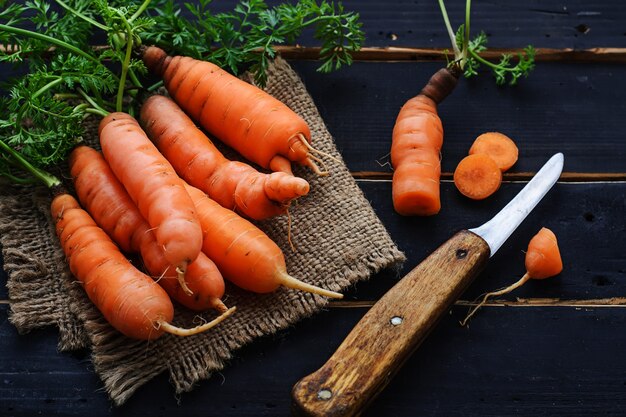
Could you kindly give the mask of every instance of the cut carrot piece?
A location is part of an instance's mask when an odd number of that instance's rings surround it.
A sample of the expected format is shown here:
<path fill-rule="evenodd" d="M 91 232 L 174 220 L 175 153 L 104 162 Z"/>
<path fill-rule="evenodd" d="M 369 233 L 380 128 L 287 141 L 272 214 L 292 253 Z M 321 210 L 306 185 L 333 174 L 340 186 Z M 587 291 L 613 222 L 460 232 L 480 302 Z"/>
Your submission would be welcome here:
<path fill-rule="evenodd" d="M 486 198 L 498 190 L 502 181 L 502 173 L 495 161 L 485 154 L 474 154 L 466 157 L 460 161 L 454 173 L 453 178 L 455 184 L 458 190 L 464 195 L 472 199 L 479 200 Z"/>
<path fill-rule="evenodd" d="M 529 244 L 525 259 L 525 266 L 531 278 L 536 279 L 544 279 L 558 274 L 562 271 L 563 266 L 557 240 L 555 235 L 551 230 L 544 227 L 532 238 Z"/>
<path fill-rule="evenodd" d="M 485 154 L 492 158 L 503 172 L 512 167 L 516 162 L 518 158 L 518 149 L 514 141 L 504 134 L 497 132 L 488 132 L 482 134 L 476 138 L 469 151 L 469 155 L 476 154 Z"/>

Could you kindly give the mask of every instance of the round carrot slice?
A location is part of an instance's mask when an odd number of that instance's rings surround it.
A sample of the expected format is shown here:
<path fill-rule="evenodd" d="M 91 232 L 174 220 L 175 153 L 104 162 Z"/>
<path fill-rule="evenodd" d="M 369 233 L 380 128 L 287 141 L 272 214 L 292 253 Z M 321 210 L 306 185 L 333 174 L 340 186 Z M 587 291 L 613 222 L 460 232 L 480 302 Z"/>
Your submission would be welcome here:
<path fill-rule="evenodd" d="M 460 161 L 454 173 L 453 178 L 455 184 L 458 190 L 464 195 L 472 199 L 479 200 L 486 198 L 498 190 L 502 181 L 502 173 L 495 161 L 485 154 L 474 154 L 466 157 Z"/>
<path fill-rule="evenodd" d="M 472 145 L 469 151 L 469 155 L 476 154 L 485 154 L 492 158 L 503 172 L 512 167 L 516 162 L 518 158 L 518 149 L 514 141 L 504 134 L 497 132 L 488 132 L 478 136 Z"/>

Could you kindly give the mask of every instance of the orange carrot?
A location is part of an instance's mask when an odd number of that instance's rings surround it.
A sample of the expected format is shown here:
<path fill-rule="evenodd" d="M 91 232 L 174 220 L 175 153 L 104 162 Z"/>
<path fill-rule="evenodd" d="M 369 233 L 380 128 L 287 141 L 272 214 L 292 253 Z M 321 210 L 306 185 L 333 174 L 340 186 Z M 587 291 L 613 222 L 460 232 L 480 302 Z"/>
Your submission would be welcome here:
<path fill-rule="evenodd" d="M 333 298 L 342 298 L 342 294 L 324 289 L 315 286 L 298 280 L 287 273 L 284 256 L 281 250 L 264 232 L 248 221 L 230 210 L 226 209 L 209 198 L 200 190 L 188 185 L 187 189 L 196 206 L 204 234 L 204 241 L 203 250 L 218 266 L 224 277 L 243 289 L 258 293 L 266 293 L 274 291 L 280 286 L 306 291 Z"/>
<path fill-rule="evenodd" d="M 391 162 L 394 172 L 392 182 L 392 192 L 394 208 L 400 215 L 420 215 L 425 216 L 437 214 L 441 208 L 439 183 L 441 170 L 440 163 L 440 153 L 443 142 L 443 127 L 437 111 L 437 106 L 456 86 L 459 75 L 455 69 L 444 68 L 435 73 L 419 94 L 406 102 L 398 114 L 392 133 Z"/>
<path fill-rule="evenodd" d="M 520 280 L 509 286 L 503 289 L 485 294 L 481 302 L 471 309 L 469 313 L 461 323 L 463 327 L 471 317 L 475 314 L 478 309 L 484 305 L 489 298 L 501 295 L 508 293 L 521 286 L 530 279 L 543 279 L 551 277 L 560 273 L 563 267 L 557 240 L 555 235 L 551 230 L 544 227 L 530 240 L 525 258 L 525 266 L 527 271 Z"/>
<path fill-rule="evenodd" d="M 188 264 L 197 258 L 202 246 L 202 232 L 198 222 L 193 203 L 186 192 L 183 183 L 167 160 L 162 156 L 133 117 L 126 113 L 110 113 L 101 122 L 99 128 L 100 142 L 104 156 L 115 175 L 124 186 L 141 213 L 155 233 L 157 241 L 164 249 L 166 259 L 181 274 L 181 281 Z"/>
<path fill-rule="evenodd" d="M 107 163 L 99 152 L 87 146 L 79 146 L 72 151 L 69 160 L 70 171 L 74 182 L 76 193 L 80 202 L 92 216 L 97 224 L 127 253 L 140 253 L 147 270 L 169 294 L 173 298 L 188 308 L 198 311 L 214 308 L 222 312 L 228 310 L 220 299 L 225 291 L 224 281 L 216 265 L 201 252 L 195 260 L 189 264 L 185 276 L 186 284 L 190 287 L 186 291 L 177 279 L 178 275 L 165 258 L 162 247 L 156 242 L 155 235 L 120 182 L 114 175 Z"/>
<path fill-rule="evenodd" d="M 68 260 L 71 272 L 83 285 L 89 298 L 112 326 L 123 334 L 131 338 L 146 340 L 156 339 L 166 332 L 181 336 L 186 336 L 205 331 L 213 327 L 234 312 L 234 307 L 211 322 L 189 329 L 180 328 L 171 324 L 174 312 L 173 306 L 166 292 L 149 277 L 134 268 L 104 231 L 98 227 L 88 213 L 81 208 L 76 200 L 68 194 L 60 194 L 53 199 L 51 206 L 51 213 L 56 225 L 56 232 Z"/>
<path fill-rule="evenodd" d="M 255 220 L 262 220 L 285 212 L 293 199 L 306 195 L 310 189 L 307 181 L 284 172 L 276 172 L 269 174 L 261 173 L 245 163 L 228 160 L 172 99 L 159 95 L 154 95 L 146 100 L 141 109 L 140 121 L 149 137 L 178 173 L 186 182 L 204 191 L 211 198 L 226 208 L 233 209 Z"/>
<path fill-rule="evenodd" d="M 494 160 L 484 154 L 473 154 L 462 159 L 459 163 L 453 175 L 454 182 L 458 190 L 464 195 L 475 200 L 480 200 L 488 197 L 498 190 L 502 181 L 502 172 Z"/>
<path fill-rule="evenodd" d="M 480 135 L 476 138 L 469 151 L 470 155 L 479 153 L 487 155 L 493 159 L 501 170 L 503 172 L 504 172 L 511 168 L 516 162 L 518 158 L 518 149 L 514 141 L 504 134 L 497 132 L 488 132 Z"/>
<path fill-rule="evenodd" d="M 319 174 L 324 174 L 315 163 L 318 158 L 311 153 L 319 152 L 312 148 L 310 130 L 306 122 L 284 104 L 262 90 L 232 75 L 211 63 L 187 57 L 176 56 L 172 57 L 158 47 L 151 46 L 143 50 L 143 61 L 151 72 L 163 78 L 164 83 L 171 97 L 197 122 L 210 133 L 237 151 L 247 159 L 267 169 L 286 169 L 289 161 L 308 166 Z"/>

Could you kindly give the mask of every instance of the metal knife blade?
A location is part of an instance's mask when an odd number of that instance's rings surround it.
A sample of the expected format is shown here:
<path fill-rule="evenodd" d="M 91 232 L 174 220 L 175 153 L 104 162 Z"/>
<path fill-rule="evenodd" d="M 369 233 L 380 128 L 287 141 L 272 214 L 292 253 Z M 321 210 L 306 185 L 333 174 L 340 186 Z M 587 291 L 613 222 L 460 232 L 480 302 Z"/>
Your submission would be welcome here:
<path fill-rule="evenodd" d="M 562 153 L 557 153 L 551 157 L 522 190 L 497 214 L 491 220 L 476 228 L 468 230 L 480 236 L 488 243 L 490 250 L 490 257 L 494 255 L 497 251 L 557 181 L 562 172 L 564 161 L 564 157 Z"/>
<path fill-rule="evenodd" d="M 426 337 L 438 321 L 449 309 L 506 239 L 554 184 L 560 175 L 563 164 L 563 154 L 557 154 L 547 163 L 513 200 L 492 219 L 478 228 L 460 231 L 444 243 L 389 290 L 361 319 L 334 353 L 321 368 L 300 380 L 292 389 L 293 411 L 296 415 L 333 417 L 359 415 L 382 390 L 401 366 Z"/>

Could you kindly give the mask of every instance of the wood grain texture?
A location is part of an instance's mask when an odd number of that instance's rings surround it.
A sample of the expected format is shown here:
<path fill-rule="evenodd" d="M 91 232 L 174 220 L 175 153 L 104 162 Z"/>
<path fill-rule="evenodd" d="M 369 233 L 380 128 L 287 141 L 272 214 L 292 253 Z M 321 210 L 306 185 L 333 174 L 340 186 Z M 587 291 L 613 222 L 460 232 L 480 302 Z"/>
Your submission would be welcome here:
<path fill-rule="evenodd" d="M 381 298 L 358 323 L 327 362 L 317 371 L 299 381 L 293 388 L 294 410 L 297 415 L 338 417 L 359 415 L 387 384 L 406 359 L 425 338 L 449 307 L 456 300 L 484 266 L 489 256 L 489 247 L 483 239 L 469 231 L 461 231 L 448 240 L 411 271 Z"/>

